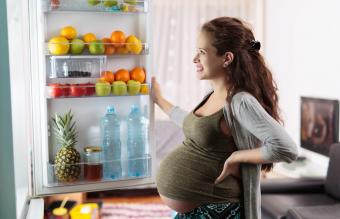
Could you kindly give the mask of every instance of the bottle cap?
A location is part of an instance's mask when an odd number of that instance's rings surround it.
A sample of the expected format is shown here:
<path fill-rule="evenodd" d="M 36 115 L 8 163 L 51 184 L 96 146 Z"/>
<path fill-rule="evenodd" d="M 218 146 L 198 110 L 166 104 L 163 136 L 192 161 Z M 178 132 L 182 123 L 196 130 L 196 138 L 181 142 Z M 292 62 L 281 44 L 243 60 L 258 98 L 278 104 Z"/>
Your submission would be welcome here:
<path fill-rule="evenodd" d="M 138 105 L 133 104 L 132 106 L 131 104 L 131 113 L 136 113 L 140 112 L 140 110 L 138 106 Z"/>
<path fill-rule="evenodd" d="M 110 114 L 114 113 L 115 111 L 115 110 L 114 106 L 110 105 L 107 107 L 107 113 Z"/>

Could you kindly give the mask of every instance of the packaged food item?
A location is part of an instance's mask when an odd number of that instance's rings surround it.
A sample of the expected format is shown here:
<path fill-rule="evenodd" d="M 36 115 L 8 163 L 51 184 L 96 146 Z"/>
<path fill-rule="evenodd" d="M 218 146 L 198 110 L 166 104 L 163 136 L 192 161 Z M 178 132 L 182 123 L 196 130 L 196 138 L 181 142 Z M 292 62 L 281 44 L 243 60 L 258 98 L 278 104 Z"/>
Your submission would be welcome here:
<path fill-rule="evenodd" d="M 88 181 L 94 181 L 101 180 L 103 175 L 103 165 L 101 161 L 101 154 L 102 150 L 101 147 L 95 146 L 89 146 L 84 148 L 84 179 Z"/>
<path fill-rule="evenodd" d="M 99 219 L 99 208 L 98 204 L 94 203 L 87 203 L 85 204 L 80 204 L 74 207 L 70 212 L 71 219 Z"/>

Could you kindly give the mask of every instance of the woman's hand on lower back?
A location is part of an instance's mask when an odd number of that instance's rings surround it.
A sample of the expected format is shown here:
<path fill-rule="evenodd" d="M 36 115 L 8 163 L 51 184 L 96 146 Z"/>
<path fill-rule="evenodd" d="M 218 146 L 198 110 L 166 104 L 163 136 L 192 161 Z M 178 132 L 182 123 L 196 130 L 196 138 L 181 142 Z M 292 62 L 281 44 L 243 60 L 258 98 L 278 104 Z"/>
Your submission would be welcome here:
<path fill-rule="evenodd" d="M 235 152 L 232 154 L 231 154 L 225 162 L 223 168 L 222 172 L 221 173 L 217 178 L 215 181 L 215 184 L 217 184 L 223 181 L 228 175 L 232 175 L 237 178 L 241 178 L 240 169 L 240 163 L 234 160 L 233 158 L 235 154 Z"/>

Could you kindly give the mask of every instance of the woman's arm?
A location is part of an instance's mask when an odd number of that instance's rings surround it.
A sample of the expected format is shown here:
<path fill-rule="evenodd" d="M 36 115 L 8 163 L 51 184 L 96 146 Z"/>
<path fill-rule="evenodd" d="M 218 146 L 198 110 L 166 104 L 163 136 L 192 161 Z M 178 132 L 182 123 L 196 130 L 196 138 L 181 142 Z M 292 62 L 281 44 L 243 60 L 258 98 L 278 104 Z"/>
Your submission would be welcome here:
<path fill-rule="evenodd" d="M 290 162 L 294 161 L 298 155 L 298 148 L 295 143 L 291 138 L 283 127 L 267 113 L 257 100 L 251 95 L 243 92 L 234 96 L 231 104 L 234 116 L 244 129 L 245 128 L 262 142 L 262 148 L 247 150 L 237 156 L 237 157 L 246 156 L 243 158 L 237 158 L 245 161 L 241 162 L 246 162 L 259 164 L 263 163 L 282 162 L 280 161 Z"/>
<path fill-rule="evenodd" d="M 172 121 L 179 126 L 182 127 L 183 121 L 188 112 L 182 109 L 177 106 L 175 106 L 163 97 L 162 95 L 160 86 L 155 77 L 152 77 L 152 89 L 151 93 L 153 100 L 162 110 L 162 111 L 168 115 L 171 121 Z"/>
<path fill-rule="evenodd" d="M 225 162 L 221 173 L 215 181 L 216 184 L 224 180 L 225 177 L 229 175 L 233 175 L 240 178 L 240 163 L 264 164 L 283 161 L 290 162 L 296 159 L 298 155 L 298 149 L 296 145 L 282 126 L 268 114 L 256 99 L 249 94 L 243 92 L 238 94 L 233 97 L 231 105 L 234 116 L 243 128 L 245 128 L 262 142 L 262 146 L 258 148 L 245 150 L 239 150 L 232 153 Z"/>

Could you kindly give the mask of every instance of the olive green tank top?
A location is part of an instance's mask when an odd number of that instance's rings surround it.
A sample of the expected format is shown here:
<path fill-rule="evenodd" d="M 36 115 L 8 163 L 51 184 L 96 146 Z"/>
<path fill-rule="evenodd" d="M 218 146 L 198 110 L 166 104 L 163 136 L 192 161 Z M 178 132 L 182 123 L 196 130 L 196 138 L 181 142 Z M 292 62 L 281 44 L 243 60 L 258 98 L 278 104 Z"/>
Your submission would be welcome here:
<path fill-rule="evenodd" d="M 185 117 L 183 125 L 183 131 L 186 139 L 162 160 L 157 176 L 157 184 L 158 192 L 162 195 L 177 200 L 200 203 L 206 203 L 226 201 L 231 201 L 236 202 L 240 200 L 241 194 L 241 184 L 240 180 L 230 175 L 226 177 L 224 181 L 215 186 L 214 182 L 221 172 L 225 161 L 236 148 L 234 141 L 232 136 L 226 136 L 220 129 L 220 120 L 224 118 L 222 109 L 208 116 L 201 117 L 194 114 L 197 109 L 204 104 L 207 98 Z"/>

